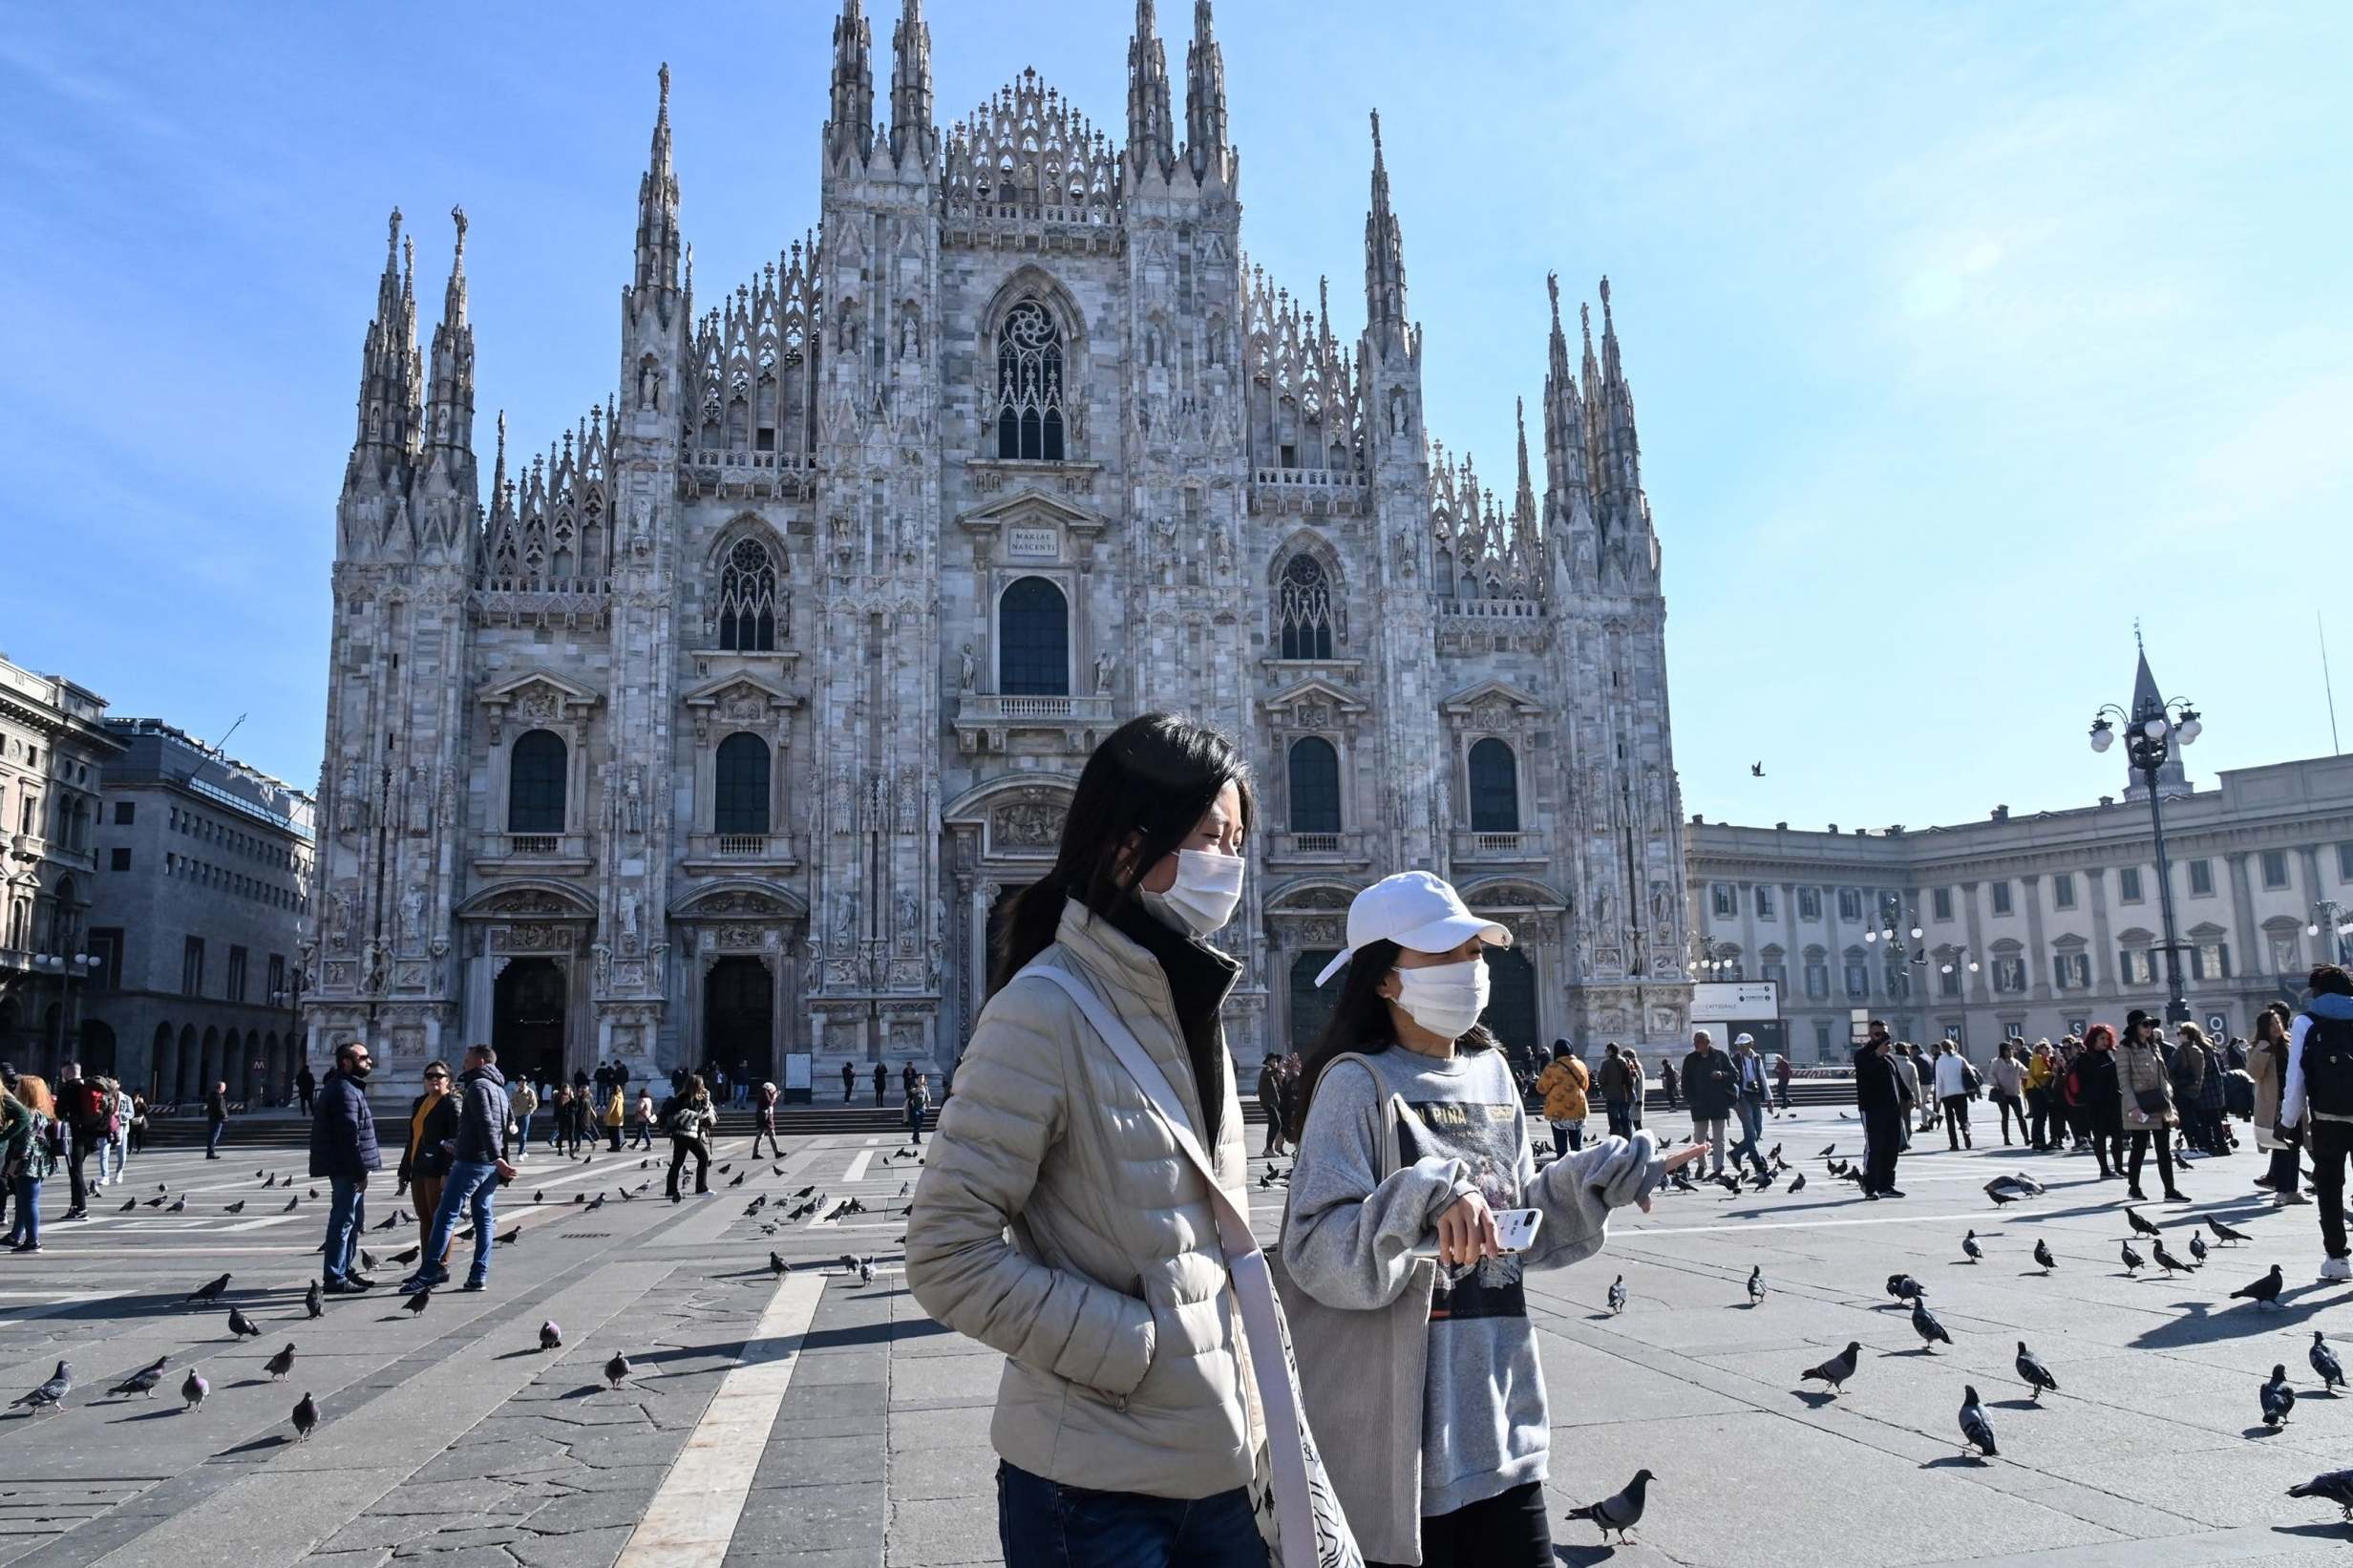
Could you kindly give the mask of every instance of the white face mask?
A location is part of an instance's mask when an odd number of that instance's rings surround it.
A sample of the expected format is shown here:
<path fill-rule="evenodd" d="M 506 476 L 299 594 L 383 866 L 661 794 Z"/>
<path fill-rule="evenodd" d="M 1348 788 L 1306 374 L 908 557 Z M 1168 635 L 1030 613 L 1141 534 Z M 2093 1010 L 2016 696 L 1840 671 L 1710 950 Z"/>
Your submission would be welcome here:
<path fill-rule="evenodd" d="M 1208 851 L 1177 850 L 1177 873 L 1174 884 L 1165 892 L 1155 892 L 1138 885 L 1137 894 L 1145 908 L 1163 923 L 1175 929 L 1188 930 L 1197 937 L 1208 937 L 1229 922 L 1240 899 L 1244 866 L 1243 857 Z"/>
<path fill-rule="evenodd" d="M 1397 1003 L 1418 1026 L 1433 1033 L 1452 1040 L 1469 1031 L 1484 1011 L 1490 997 L 1490 977 L 1483 957 L 1431 966 L 1396 969 L 1401 984 Z"/>

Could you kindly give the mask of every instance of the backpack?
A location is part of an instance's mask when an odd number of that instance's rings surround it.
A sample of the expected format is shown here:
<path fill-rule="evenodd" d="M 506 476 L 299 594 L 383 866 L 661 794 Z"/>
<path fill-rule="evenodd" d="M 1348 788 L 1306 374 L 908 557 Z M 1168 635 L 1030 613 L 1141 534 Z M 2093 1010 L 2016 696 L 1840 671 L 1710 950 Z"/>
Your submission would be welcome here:
<path fill-rule="evenodd" d="M 2300 1058 L 2310 1108 L 2316 1114 L 2353 1121 L 2353 1021 L 2333 1020 L 2307 1013 L 2307 1029 Z"/>
<path fill-rule="evenodd" d="M 110 1114 L 108 1102 L 110 1098 L 95 1079 L 82 1077 L 64 1087 L 59 1109 L 74 1132 L 89 1137 L 108 1134 Z"/>
<path fill-rule="evenodd" d="M 1982 1081 L 1974 1067 L 1964 1058 L 1962 1064 L 1962 1079 L 1964 1093 L 1971 1099 L 1978 1098 L 1982 1091 Z"/>

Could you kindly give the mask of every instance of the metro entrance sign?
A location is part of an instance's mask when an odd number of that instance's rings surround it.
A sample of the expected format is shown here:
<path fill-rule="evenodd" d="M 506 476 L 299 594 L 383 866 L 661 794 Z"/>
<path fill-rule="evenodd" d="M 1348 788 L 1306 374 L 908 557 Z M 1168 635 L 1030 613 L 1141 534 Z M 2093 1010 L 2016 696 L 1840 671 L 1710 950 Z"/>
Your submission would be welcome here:
<path fill-rule="evenodd" d="M 1771 981 L 1743 982 L 1703 982 L 1694 984 L 1690 1016 L 1694 1023 L 1729 1022 L 1779 1018 L 1779 983 Z"/>

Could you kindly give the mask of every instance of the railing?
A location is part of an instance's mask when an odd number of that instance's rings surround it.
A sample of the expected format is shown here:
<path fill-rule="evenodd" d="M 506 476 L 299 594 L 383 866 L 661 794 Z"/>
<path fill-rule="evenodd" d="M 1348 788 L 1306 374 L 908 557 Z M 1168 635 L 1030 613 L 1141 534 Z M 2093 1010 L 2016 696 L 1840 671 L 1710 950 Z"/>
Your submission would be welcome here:
<path fill-rule="evenodd" d="M 717 834 L 696 833 L 689 838 L 688 858 L 689 861 L 724 861 L 741 864 L 753 863 L 774 866 L 790 866 L 797 863 L 795 838 L 789 834 Z"/>
<path fill-rule="evenodd" d="M 1367 481 L 1366 476 L 1354 470 L 1304 469 L 1275 466 L 1255 468 L 1254 481 L 1262 484 L 1326 488 L 1360 487 Z"/>
<path fill-rule="evenodd" d="M 507 835 L 506 839 L 507 853 L 519 856 L 552 856 L 558 852 L 562 836 L 552 835 Z"/>
<path fill-rule="evenodd" d="M 1278 832 L 1273 835 L 1267 850 L 1268 858 L 1276 862 L 1305 859 L 1341 860 L 1363 860 L 1365 857 L 1362 833 L 1345 832 Z"/>
<path fill-rule="evenodd" d="M 1338 853 L 1342 844 L 1342 836 L 1338 833 L 1299 833 L 1291 836 L 1294 847 L 1302 854 Z"/>
<path fill-rule="evenodd" d="M 1017 695 L 966 692 L 960 697 L 956 719 L 961 724 L 1016 724 L 1026 722 L 1082 724 L 1108 722 L 1112 715 L 1112 700 L 1109 696 Z"/>
<path fill-rule="evenodd" d="M 1457 831 L 1453 837 L 1453 853 L 1456 858 L 1466 860 L 1499 859 L 1541 859 L 1545 853 L 1544 835 L 1531 831 Z"/>
<path fill-rule="evenodd" d="M 747 469 L 759 472 L 770 472 L 811 469 L 815 466 L 815 458 L 801 453 L 725 448 L 721 449 L 697 448 L 685 453 L 683 460 L 687 466 L 705 469 Z"/>
<path fill-rule="evenodd" d="M 1439 600 L 1440 613 L 1473 619 L 1497 620 L 1539 620 L 1545 615 L 1545 606 L 1542 601 L 1527 599 L 1454 598 Z"/>

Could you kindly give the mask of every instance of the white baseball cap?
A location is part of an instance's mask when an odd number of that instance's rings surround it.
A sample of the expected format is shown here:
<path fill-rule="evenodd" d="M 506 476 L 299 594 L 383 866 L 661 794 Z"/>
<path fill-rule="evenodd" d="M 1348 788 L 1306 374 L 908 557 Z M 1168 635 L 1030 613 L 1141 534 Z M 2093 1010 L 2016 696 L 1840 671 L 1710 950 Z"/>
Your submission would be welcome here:
<path fill-rule="evenodd" d="M 1753 1035 L 1746 1032 L 1736 1035 L 1732 1042 L 1734 1046 L 1749 1046 L 1755 1044 Z"/>
<path fill-rule="evenodd" d="M 1512 947 L 1514 937 L 1505 926 L 1472 914 L 1452 886 L 1430 872 L 1410 871 L 1386 877 L 1358 893 L 1350 905 L 1347 921 L 1347 948 L 1333 958 L 1317 978 L 1316 985 L 1321 987 L 1345 966 L 1356 950 L 1373 942 L 1388 941 L 1422 953 L 1449 952 L 1475 935 L 1494 946 Z"/>

